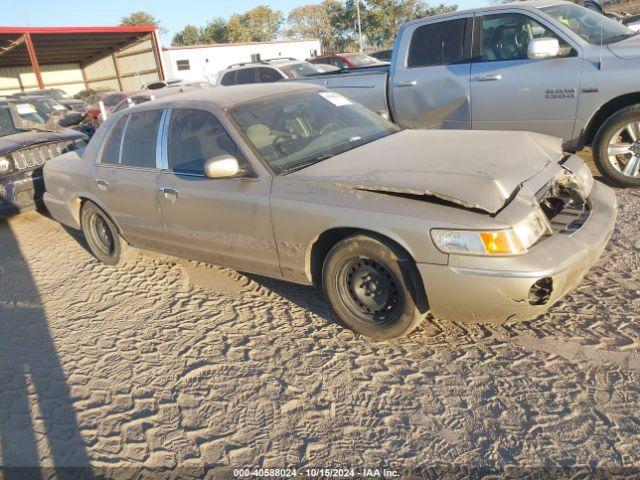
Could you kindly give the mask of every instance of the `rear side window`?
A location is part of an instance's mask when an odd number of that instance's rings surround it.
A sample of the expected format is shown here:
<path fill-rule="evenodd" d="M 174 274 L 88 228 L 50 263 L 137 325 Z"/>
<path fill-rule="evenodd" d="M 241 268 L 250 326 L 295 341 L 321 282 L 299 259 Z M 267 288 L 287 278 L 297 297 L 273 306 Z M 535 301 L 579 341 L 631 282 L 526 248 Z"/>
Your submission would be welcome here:
<path fill-rule="evenodd" d="M 163 110 L 152 110 L 130 114 L 130 119 L 126 127 L 123 143 L 121 164 L 134 167 L 156 168 L 156 146 L 158 131 Z"/>
<path fill-rule="evenodd" d="M 124 128 L 127 118 L 128 117 L 124 116 L 119 119 L 112 129 L 107 140 L 102 153 L 101 163 L 110 164 L 119 164 L 120 150 Z"/>
<path fill-rule="evenodd" d="M 457 19 L 455 20 L 447 21 L 424 25 L 417 28 L 413 34 L 409 50 L 408 67 L 441 66 L 459 63 L 463 60 L 464 38 L 466 19 Z"/>
<path fill-rule="evenodd" d="M 257 69 L 253 68 L 248 68 L 237 71 L 237 84 L 247 84 L 256 83 L 255 74 Z"/>
<path fill-rule="evenodd" d="M 211 112 L 195 109 L 173 109 L 171 115 L 168 143 L 168 163 L 169 169 L 176 173 L 202 175 L 204 174 L 204 164 L 209 159 L 226 154 L 234 156 L 241 162 L 240 155 L 231 139 L 215 116 Z"/>

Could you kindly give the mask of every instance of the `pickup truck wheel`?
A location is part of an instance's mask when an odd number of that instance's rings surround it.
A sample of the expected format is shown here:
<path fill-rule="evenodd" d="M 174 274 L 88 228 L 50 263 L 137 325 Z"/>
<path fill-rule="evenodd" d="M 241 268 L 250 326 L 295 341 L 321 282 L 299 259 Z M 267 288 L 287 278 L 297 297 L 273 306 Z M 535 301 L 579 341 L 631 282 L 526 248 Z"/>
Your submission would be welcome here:
<path fill-rule="evenodd" d="M 415 293 L 412 286 L 418 283 L 413 276 L 418 274 L 415 264 L 408 255 L 387 241 L 370 235 L 356 234 L 340 241 L 330 250 L 325 259 L 322 273 L 325 296 L 342 323 L 355 332 L 379 340 L 387 340 L 403 337 L 415 329 L 422 320 L 422 316 L 414 301 Z"/>
<path fill-rule="evenodd" d="M 622 109 L 610 117 L 600 128 L 596 134 L 593 144 L 594 158 L 596 166 L 603 176 L 616 185 L 624 187 L 640 187 L 640 104 Z"/>
<path fill-rule="evenodd" d="M 81 212 L 81 225 L 84 236 L 91 251 L 95 257 L 106 265 L 117 266 L 122 266 L 128 263 L 134 263 L 136 256 L 136 250 L 129 246 L 119 234 L 117 228 L 108 216 L 98 207 L 94 203 L 87 201 L 83 206 Z"/>

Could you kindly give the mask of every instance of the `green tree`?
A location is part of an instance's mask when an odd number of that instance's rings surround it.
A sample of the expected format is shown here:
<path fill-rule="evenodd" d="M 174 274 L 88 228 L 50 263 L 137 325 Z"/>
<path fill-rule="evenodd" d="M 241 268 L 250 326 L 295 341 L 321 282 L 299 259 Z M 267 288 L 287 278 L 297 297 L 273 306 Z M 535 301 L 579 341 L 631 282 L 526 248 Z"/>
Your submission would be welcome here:
<path fill-rule="evenodd" d="M 201 41 L 206 44 L 217 43 L 229 43 L 229 38 L 226 20 L 220 17 L 209 21 L 202 29 L 201 34 Z"/>
<path fill-rule="evenodd" d="M 270 7 L 262 5 L 254 8 L 242 14 L 236 14 L 232 15 L 227 24 L 227 32 L 229 41 L 234 42 L 269 41 L 275 39 L 278 35 L 284 19 L 284 17 L 281 11 L 274 11 Z"/>
<path fill-rule="evenodd" d="M 200 29 L 193 25 L 187 25 L 179 32 L 174 36 L 172 42 L 172 46 L 185 46 L 202 44 L 202 37 Z"/>
<path fill-rule="evenodd" d="M 336 26 L 333 20 L 334 13 L 343 6 L 336 0 L 325 0 L 320 4 L 316 4 L 306 5 L 294 8 L 289 14 L 287 20 L 288 25 L 287 34 L 288 37 L 298 39 L 320 39 L 323 52 L 335 52 L 339 50 L 341 45 L 340 31 Z"/>
<path fill-rule="evenodd" d="M 166 29 L 161 26 L 161 22 L 148 12 L 142 11 L 138 11 L 122 18 L 120 24 L 122 26 L 157 26 L 160 33 L 166 33 Z"/>

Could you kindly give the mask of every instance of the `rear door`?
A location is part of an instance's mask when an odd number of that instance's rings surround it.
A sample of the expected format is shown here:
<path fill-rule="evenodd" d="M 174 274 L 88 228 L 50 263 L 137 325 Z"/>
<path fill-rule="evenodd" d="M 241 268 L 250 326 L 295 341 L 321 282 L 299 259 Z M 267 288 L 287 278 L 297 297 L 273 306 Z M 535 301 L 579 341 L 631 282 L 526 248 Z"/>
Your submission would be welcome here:
<path fill-rule="evenodd" d="M 408 25 L 400 37 L 398 52 L 405 52 L 404 57 L 398 58 L 392 67 L 391 78 L 391 106 L 397 123 L 404 128 L 453 128 L 466 129 L 471 127 L 470 93 L 469 84 L 472 16 L 469 14 L 428 21 Z"/>
<path fill-rule="evenodd" d="M 211 179 L 203 175 L 205 160 L 222 155 L 233 155 L 248 172 L 255 172 L 213 112 L 190 105 L 172 109 L 164 128 L 165 148 L 163 155 L 163 171 L 159 178 L 160 204 L 163 220 L 166 227 L 166 242 L 170 252 L 180 256 L 232 267 L 244 271 L 279 276 L 278 258 L 271 225 L 269 201 L 271 176 L 267 174 L 241 179 Z"/>
<path fill-rule="evenodd" d="M 151 248 L 155 248 L 157 238 L 165 232 L 158 206 L 157 179 L 159 172 L 156 162 L 158 132 L 164 110 L 155 109 L 130 114 L 122 117 L 112 129 L 103 147 L 92 186 L 92 191 L 108 214 L 112 216 L 122 231 L 125 238 L 134 245 Z"/>
<path fill-rule="evenodd" d="M 575 120 L 579 91 L 580 75 L 582 63 L 577 46 L 570 43 L 570 39 L 566 39 L 541 17 L 529 12 L 501 10 L 495 13 L 488 13 L 475 17 L 473 55 L 474 59 L 471 72 L 472 129 L 510 130 L 529 130 L 561 137 L 567 140 L 571 139 Z M 555 58 L 531 60 L 527 55 L 528 44 L 531 39 L 549 37 L 558 39 L 561 47 L 559 56 Z"/>

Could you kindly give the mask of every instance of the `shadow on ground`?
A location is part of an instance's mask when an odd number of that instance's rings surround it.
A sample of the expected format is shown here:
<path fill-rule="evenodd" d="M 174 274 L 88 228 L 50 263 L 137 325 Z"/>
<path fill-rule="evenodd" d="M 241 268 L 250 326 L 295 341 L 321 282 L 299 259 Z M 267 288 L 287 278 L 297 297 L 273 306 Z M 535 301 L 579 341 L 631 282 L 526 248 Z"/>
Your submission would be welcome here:
<path fill-rule="evenodd" d="M 0 455 L 0 476 L 8 480 L 19 478 L 47 478 L 53 475 L 59 478 L 91 478 L 90 462 L 83 439 L 80 434 L 68 387 L 48 325 L 46 315 L 30 271 L 9 224 L 0 220 Z"/>

